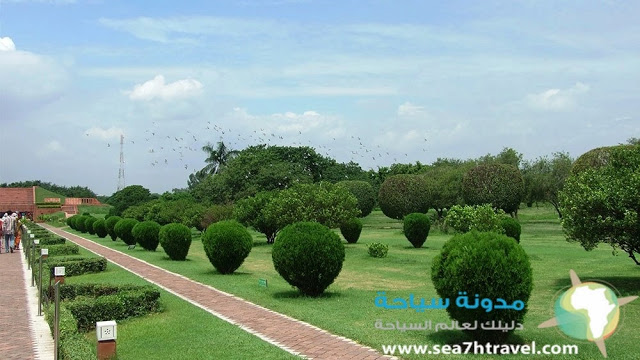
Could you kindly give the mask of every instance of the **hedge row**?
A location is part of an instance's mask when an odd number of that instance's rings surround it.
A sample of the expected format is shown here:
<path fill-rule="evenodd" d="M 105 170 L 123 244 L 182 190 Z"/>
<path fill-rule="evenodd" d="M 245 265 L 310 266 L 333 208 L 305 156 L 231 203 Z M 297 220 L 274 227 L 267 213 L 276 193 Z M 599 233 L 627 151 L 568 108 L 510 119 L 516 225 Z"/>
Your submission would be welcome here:
<path fill-rule="evenodd" d="M 54 267 L 65 267 L 65 276 L 76 276 L 88 273 L 95 273 L 105 271 L 107 266 L 107 261 L 105 257 L 95 258 L 90 258 L 86 257 L 78 258 L 70 258 L 65 257 L 61 258 L 56 258 L 47 261 L 47 266 L 50 270 L 50 273 L 53 277 Z"/>
<path fill-rule="evenodd" d="M 59 340 L 58 359 L 63 360 L 78 360 L 95 359 L 96 355 L 93 347 L 86 340 L 83 334 L 78 332 L 78 324 L 70 310 L 66 307 L 64 303 L 60 303 L 60 308 L 59 332 L 60 336 Z M 53 303 L 45 310 L 47 320 L 52 333 L 54 329 L 54 307 Z"/>
<path fill-rule="evenodd" d="M 129 287 L 122 287 L 115 289 L 115 293 L 111 295 L 100 295 L 94 298 L 88 297 L 88 294 L 71 301 L 66 305 L 73 315 L 76 320 L 79 331 L 88 331 L 94 328 L 97 321 L 104 321 L 105 319 L 116 320 L 123 320 L 132 317 L 143 315 L 160 310 L 159 299 L 160 295 L 159 291 L 150 286 L 140 286 L 135 288 Z M 63 284 L 60 288 L 61 290 L 67 287 L 73 287 L 76 285 L 71 285 Z M 77 294 L 77 289 L 73 292 Z"/>

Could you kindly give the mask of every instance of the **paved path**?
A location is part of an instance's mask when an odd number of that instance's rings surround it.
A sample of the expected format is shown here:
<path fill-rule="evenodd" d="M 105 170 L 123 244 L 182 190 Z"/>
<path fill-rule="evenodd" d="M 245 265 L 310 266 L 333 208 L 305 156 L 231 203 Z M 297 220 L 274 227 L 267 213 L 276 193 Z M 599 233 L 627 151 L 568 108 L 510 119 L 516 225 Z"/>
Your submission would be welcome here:
<path fill-rule="evenodd" d="M 35 287 L 30 287 L 31 272 L 27 270 L 26 262 L 22 251 L 16 251 L 12 253 L 0 253 L 0 359 L 7 360 L 22 360 L 53 359 L 53 342 L 50 330 L 44 319 L 44 316 L 37 316 L 37 291 Z"/>
<path fill-rule="evenodd" d="M 381 355 L 373 349 L 356 343 L 349 339 L 331 334 L 314 326 L 254 304 L 235 296 L 189 279 L 181 275 L 173 273 L 146 262 L 75 235 L 47 225 L 42 226 L 93 252 L 153 283 L 228 322 L 238 326 L 244 330 L 295 355 L 310 359 L 357 360 L 393 359 L 393 357 Z"/>

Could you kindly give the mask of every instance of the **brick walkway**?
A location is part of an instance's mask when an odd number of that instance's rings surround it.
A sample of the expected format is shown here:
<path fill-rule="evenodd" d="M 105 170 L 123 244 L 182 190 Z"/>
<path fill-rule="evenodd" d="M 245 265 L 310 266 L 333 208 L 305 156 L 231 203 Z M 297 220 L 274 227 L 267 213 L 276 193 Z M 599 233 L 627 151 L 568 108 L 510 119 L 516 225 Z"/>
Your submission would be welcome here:
<path fill-rule="evenodd" d="M 389 356 L 384 356 L 374 350 L 346 338 L 337 336 L 311 325 L 254 304 L 240 298 L 186 278 L 120 252 L 53 227 L 43 225 L 48 229 L 93 252 L 105 257 L 110 261 L 130 271 L 224 320 L 238 326 L 248 332 L 293 354 L 309 359 L 356 360 L 395 359 Z"/>
<path fill-rule="evenodd" d="M 53 342 L 50 331 L 43 317 L 37 317 L 37 302 L 36 298 L 37 294 L 36 288 L 28 288 L 31 275 L 26 269 L 26 262 L 22 251 L 16 251 L 12 253 L 0 253 L 0 277 L 1 281 L 0 292 L 0 358 L 4 360 L 24 360 L 53 359 Z"/>

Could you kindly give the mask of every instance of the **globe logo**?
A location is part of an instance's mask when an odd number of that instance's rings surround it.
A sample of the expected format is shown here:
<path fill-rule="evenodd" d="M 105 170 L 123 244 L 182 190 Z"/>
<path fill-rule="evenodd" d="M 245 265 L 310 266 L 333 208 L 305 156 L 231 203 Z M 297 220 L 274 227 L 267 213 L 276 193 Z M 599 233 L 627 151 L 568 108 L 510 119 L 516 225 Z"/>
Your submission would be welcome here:
<path fill-rule="evenodd" d="M 620 311 L 617 298 L 614 292 L 608 287 L 601 284 L 591 282 L 587 282 L 571 288 L 562 294 L 557 300 L 554 307 L 555 316 L 557 320 L 560 330 L 567 335 L 576 339 L 594 341 L 608 338 L 615 330 L 618 324 Z"/>
<path fill-rule="evenodd" d="M 592 282 L 581 282 L 575 271 L 570 270 L 570 275 L 572 287 L 563 293 L 556 301 L 554 307 L 555 317 L 544 322 L 537 327 L 542 328 L 558 326 L 562 332 L 573 338 L 595 342 L 603 356 L 607 357 L 604 340 L 613 334 L 619 322 L 620 316 L 620 307 L 636 299 L 639 296 L 631 296 L 618 299 L 613 290 L 603 284 Z"/>

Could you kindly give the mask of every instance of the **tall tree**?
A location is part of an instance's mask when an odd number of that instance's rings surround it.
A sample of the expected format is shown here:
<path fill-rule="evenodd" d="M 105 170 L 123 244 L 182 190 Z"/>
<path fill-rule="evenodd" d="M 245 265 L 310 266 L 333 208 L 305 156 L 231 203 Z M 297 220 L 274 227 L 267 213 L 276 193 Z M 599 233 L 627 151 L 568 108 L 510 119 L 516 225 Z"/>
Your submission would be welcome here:
<path fill-rule="evenodd" d="M 212 143 L 208 143 L 202 147 L 202 150 L 207 153 L 208 157 L 204 160 L 207 164 L 202 170 L 210 174 L 214 175 L 226 165 L 228 161 L 238 154 L 238 151 L 230 149 L 221 141 L 217 143 L 215 149 Z"/>

